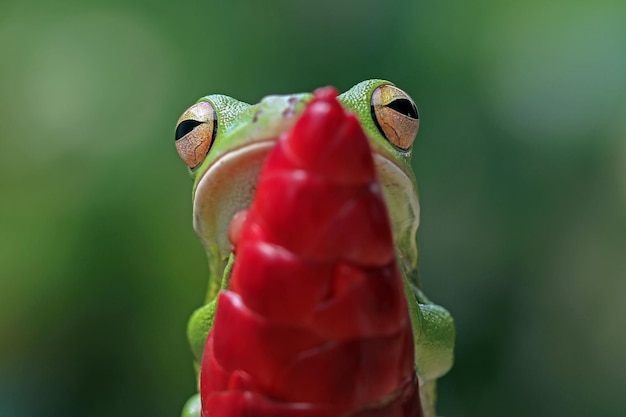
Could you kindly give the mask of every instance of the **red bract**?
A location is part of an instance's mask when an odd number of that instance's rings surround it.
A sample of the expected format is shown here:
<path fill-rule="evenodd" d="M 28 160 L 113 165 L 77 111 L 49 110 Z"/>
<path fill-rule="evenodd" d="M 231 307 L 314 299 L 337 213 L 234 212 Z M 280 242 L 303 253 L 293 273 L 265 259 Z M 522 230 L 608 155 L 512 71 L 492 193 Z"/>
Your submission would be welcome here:
<path fill-rule="evenodd" d="M 317 91 L 292 130 L 280 137 L 261 173 L 254 201 L 244 218 L 239 217 L 231 232 L 236 238 L 236 259 L 229 290 L 220 293 L 214 326 L 209 335 L 203 357 L 200 380 L 203 417 L 422 417 L 414 365 L 413 339 L 401 275 L 396 264 L 389 219 L 377 179 L 368 141 L 355 116 L 345 111 L 337 100 L 335 89 L 325 88 Z"/>

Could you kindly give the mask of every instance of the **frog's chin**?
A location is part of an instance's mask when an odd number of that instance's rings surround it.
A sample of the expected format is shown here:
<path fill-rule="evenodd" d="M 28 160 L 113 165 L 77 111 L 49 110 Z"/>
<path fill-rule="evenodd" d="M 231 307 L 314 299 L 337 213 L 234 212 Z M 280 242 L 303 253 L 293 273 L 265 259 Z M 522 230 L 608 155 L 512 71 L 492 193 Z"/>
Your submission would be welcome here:
<path fill-rule="evenodd" d="M 208 255 L 212 274 L 221 278 L 232 248 L 228 235 L 229 226 L 233 217 L 237 212 L 250 206 L 253 198 L 260 170 L 267 156 L 276 143 L 276 139 L 269 139 L 249 144 L 226 153 L 216 160 L 205 172 L 196 187 L 193 204 L 194 220 L 194 227 L 204 245 Z M 374 153 L 374 159 L 386 202 L 389 208 L 395 242 L 405 268 L 412 269 L 417 265 L 416 233 L 419 222 L 419 204 L 414 183 L 411 177 L 395 163 L 382 154 Z"/>

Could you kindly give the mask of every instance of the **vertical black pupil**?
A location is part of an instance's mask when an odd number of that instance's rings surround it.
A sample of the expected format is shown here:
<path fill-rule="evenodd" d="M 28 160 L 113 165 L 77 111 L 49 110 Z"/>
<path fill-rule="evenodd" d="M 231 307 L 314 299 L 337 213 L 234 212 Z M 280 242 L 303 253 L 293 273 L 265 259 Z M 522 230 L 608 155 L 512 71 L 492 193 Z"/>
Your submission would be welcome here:
<path fill-rule="evenodd" d="M 412 101 L 402 98 L 404 99 L 396 99 L 386 106 L 398 112 L 414 119 L 420 119 L 418 114 L 417 109 Z"/>
<path fill-rule="evenodd" d="M 177 126 L 175 134 L 175 139 L 176 141 L 183 137 L 190 132 L 196 127 L 201 124 L 202 124 L 202 122 L 194 120 L 184 120 Z"/>

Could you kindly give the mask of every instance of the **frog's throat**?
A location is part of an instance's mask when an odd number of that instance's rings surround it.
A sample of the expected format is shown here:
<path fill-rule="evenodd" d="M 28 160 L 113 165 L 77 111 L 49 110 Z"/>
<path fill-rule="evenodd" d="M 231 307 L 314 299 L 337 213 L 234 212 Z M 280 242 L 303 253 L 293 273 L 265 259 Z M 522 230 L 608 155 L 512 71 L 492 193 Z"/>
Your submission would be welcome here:
<path fill-rule="evenodd" d="M 251 143 L 226 153 L 213 162 L 201 177 L 196 188 L 193 201 L 194 227 L 204 246 L 208 256 L 212 276 L 220 280 L 231 251 L 231 244 L 228 237 L 229 224 L 235 213 L 246 208 L 251 204 L 256 187 L 258 176 L 265 159 L 275 144 L 275 138 Z M 374 153 L 374 159 L 384 196 L 390 215 L 397 252 L 402 268 L 407 272 L 417 269 L 417 248 L 416 235 L 419 222 L 420 207 L 414 184 L 409 176 L 395 163 L 381 154 Z"/>

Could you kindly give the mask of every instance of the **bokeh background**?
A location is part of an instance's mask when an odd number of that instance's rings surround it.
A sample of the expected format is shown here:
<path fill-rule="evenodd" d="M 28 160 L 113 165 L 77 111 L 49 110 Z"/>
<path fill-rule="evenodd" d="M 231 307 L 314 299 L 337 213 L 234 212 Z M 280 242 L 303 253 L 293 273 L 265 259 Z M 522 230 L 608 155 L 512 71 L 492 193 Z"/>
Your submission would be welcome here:
<path fill-rule="evenodd" d="M 191 227 L 191 182 L 174 148 L 173 129 L 179 114 L 200 96 L 218 91 L 254 103 L 267 94 L 307 91 L 329 83 L 343 90 L 366 78 L 388 78 L 412 95 L 421 111 L 422 122 L 414 157 L 422 204 L 421 269 L 426 293 L 453 313 L 458 327 L 456 366 L 440 383 L 439 413 L 446 416 L 626 416 L 626 10 L 624 1 L 539 0 L 504 2 L 496 0 L 402 1 L 150 1 L 0 0 L 0 416 L 177 416 L 194 389 L 194 375 L 185 333 L 188 316 L 203 300 L 207 274 L 205 255 Z"/>

